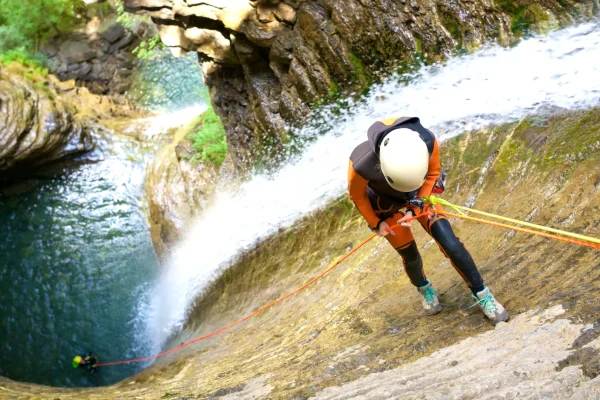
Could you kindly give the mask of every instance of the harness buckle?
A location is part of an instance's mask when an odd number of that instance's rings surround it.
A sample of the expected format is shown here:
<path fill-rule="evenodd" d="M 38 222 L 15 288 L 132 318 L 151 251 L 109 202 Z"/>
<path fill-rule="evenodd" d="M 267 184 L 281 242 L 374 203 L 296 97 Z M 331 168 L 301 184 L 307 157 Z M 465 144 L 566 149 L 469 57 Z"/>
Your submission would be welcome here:
<path fill-rule="evenodd" d="M 420 209 L 422 213 L 425 205 L 423 199 L 411 199 L 410 201 L 409 199 L 409 204 L 419 207 L 419 209 Z"/>

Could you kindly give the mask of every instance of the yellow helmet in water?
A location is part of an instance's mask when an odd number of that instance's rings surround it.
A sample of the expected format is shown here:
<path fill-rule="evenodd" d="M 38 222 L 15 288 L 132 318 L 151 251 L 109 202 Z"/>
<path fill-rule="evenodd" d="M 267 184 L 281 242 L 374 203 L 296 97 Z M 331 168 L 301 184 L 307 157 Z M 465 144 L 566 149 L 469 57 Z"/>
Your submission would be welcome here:
<path fill-rule="evenodd" d="M 74 357 L 72 362 L 73 368 L 78 368 L 80 361 L 81 363 L 82 358 L 81 356 L 77 356 L 75 357 Z"/>

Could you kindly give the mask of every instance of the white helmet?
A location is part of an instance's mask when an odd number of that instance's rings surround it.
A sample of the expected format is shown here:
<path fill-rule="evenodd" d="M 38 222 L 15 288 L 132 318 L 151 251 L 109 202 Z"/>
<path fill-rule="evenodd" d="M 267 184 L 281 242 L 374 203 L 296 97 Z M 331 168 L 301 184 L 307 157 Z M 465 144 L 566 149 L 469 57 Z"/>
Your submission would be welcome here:
<path fill-rule="evenodd" d="M 388 184 L 394 189 L 401 192 L 410 192 L 419 188 L 423 183 L 427 175 L 430 155 L 427 146 L 416 131 L 405 128 L 401 128 L 392 131 L 385 136 L 380 146 L 380 157 L 381 169 Z"/>

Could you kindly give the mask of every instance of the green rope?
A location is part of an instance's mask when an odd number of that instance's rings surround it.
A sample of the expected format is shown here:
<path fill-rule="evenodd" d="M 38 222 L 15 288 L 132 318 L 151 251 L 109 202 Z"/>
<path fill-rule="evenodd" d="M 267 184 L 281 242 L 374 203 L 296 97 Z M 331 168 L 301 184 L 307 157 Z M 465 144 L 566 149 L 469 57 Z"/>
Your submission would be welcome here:
<path fill-rule="evenodd" d="M 435 207 L 438 204 L 449 207 L 458 213 L 462 215 L 467 215 L 461 211 L 457 206 L 441 198 L 432 195 L 428 197 L 423 197 L 423 202 L 428 203 Z"/>

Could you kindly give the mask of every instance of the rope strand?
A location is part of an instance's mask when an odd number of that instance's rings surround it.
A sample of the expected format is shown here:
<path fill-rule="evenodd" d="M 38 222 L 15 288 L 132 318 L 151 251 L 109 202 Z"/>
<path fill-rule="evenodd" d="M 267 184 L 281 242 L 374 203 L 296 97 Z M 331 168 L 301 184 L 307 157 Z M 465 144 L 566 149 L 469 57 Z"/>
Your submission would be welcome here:
<path fill-rule="evenodd" d="M 552 239 L 593 248 L 600 249 L 600 240 L 585 236 L 528 223 L 475 210 L 465 207 L 455 205 L 445 200 L 433 196 L 424 199 L 428 204 L 424 212 L 406 220 L 408 222 L 426 215 L 430 216 L 436 213 L 467 220 L 518 231 Z M 335 262 L 317 276 L 293 291 L 286 294 L 238 320 L 209 333 L 155 355 L 151 356 L 112 362 L 98 363 L 95 367 L 100 367 L 141 362 L 156 359 L 177 351 L 199 341 L 212 337 L 233 327 L 253 317 L 301 291 L 321 279 L 336 267 L 378 235 L 374 233 Z M 462 213 L 461 209 L 481 214 L 490 217 L 555 233 L 571 237 L 564 237 L 542 232 L 468 216 Z M 435 210 L 433 206 L 436 204 L 446 205 L 459 213 Z M 390 231 L 401 226 L 397 224 L 386 229 Z"/>

